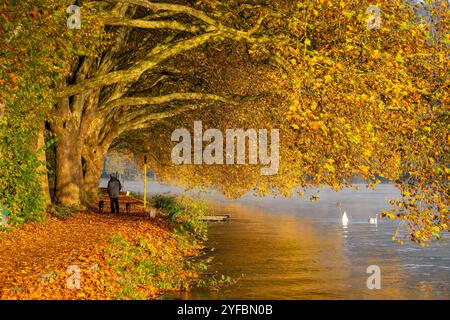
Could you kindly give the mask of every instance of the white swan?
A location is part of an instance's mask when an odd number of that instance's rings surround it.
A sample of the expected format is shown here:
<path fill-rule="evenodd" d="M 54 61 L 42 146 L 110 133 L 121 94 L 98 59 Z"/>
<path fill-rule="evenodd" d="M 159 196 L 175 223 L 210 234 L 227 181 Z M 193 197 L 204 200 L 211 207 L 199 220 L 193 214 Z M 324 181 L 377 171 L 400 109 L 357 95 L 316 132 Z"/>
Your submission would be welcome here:
<path fill-rule="evenodd" d="M 342 223 L 343 225 L 347 225 L 349 221 L 349 219 L 348 219 L 346 211 L 344 211 L 342 218 Z"/>
<path fill-rule="evenodd" d="M 371 224 L 375 224 L 375 225 L 377 224 L 377 220 L 378 214 L 376 214 L 375 218 L 371 217 L 368 219 L 368 222 Z"/>

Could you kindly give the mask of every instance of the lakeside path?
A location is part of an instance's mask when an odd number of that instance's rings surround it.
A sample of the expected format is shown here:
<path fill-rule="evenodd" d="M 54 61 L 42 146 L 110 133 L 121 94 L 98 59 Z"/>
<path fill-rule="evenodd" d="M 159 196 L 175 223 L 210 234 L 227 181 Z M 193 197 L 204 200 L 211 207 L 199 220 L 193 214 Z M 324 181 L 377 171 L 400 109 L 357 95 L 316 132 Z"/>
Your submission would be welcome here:
<path fill-rule="evenodd" d="M 117 298 L 116 294 L 122 290 L 120 283 L 121 278 L 126 278 L 126 274 L 117 271 L 117 264 L 122 262 L 120 252 L 114 256 L 108 248 L 112 247 L 111 237 L 119 236 L 128 242 L 143 247 L 140 239 L 144 239 L 154 251 L 149 253 L 151 259 L 159 261 L 168 261 L 176 266 L 188 256 L 196 255 L 199 248 L 180 244 L 173 236 L 173 224 L 164 219 L 158 218 L 151 219 L 140 216 L 131 216 L 104 214 L 91 214 L 81 213 L 65 219 L 50 217 L 43 224 L 28 224 L 8 232 L 0 233 L 0 299 L 108 299 Z M 138 285 L 140 290 L 145 293 L 145 298 L 156 298 L 160 290 L 157 287 L 158 281 L 164 280 L 164 274 L 158 274 L 150 284 Z M 66 269 L 71 266 L 80 267 L 80 289 L 69 289 L 73 279 L 74 272 Z M 183 278 L 194 277 L 192 273 L 175 270 Z M 122 295 L 118 298 L 128 298 Z"/>

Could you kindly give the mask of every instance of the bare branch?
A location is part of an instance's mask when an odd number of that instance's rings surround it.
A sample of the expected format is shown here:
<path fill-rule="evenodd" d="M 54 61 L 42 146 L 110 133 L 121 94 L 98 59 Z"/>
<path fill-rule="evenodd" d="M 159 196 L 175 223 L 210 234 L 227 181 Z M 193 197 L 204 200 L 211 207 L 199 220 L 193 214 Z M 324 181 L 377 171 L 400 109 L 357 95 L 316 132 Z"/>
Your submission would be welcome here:
<path fill-rule="evenodd" d="M 257 25 L 248 32 L 226 27 L 218 23 L 203 12 L 187 6 L 175 4 L 159 3 L 153 3 L 146 0 L 113 0 L 119 3 L 139 5 L 154 11 L 165 11 L 188 14 L 201 20 L 209 24 L 208 32 L 170 45 L 162 44 L 158 45 L 143 59 L 127 70 L 114 71 L 107 74 L 97 74 L 96 77 L 82 81 L 66 88 L 66 90 L 57 93 L 57 97 L 69 97 L 84 91 L 93 89 L 122 82 L 133 82 L 138 80 L 144 72 L 148 71 L 170 58 L 183 52 L 188 51 L 202 45 L 210 40 L 215 38 L 220 40 L 226 38 L 238 41 L 246 41 L 250 43 L 259 43 L 265 40 L 252 37 L 252 33 L 257 31 L 264 18 L 263 16 L 258 22 Z M 174 21 L 148 21 L 143 19 L 138 20 L 116 17 L 101 17 L 104 21 L 113 25 L 149 28 L 166 28 L 191 32 L 197 32 L 197 26 L 190 26 Z"/>
<path fill-rule="evenodd" d="M 168 103 L 176 101 L 193 100 L 203 100 L 218 101 L 222 102 L 236 105 L 238 102 L 234 100 L 229 97 L 220 95 L 203 93 L 195 93 L 192 92 L 188 93 L 174 93 L 162 96 L 150 97 L 131 97 L 118 99 L 110 102 L 103 108 L 110 109 L 120 107 L 132 106 L 147 105 L 159 105 Z"/>
<path fill-rule="evenodd" d="M 174 117 L 181 114 L 185 112 L 196 110 L 201 108 L 205 106 L 200 104 L 190 104 L 174 109 L 167 111 L 156 113 L 148 114 L 144 116 L 136 117 L 124 122 L 119 126 L 118 135 L 120 135 L 128 131 L 143 129 L 148 127 L 150 123 L 161 120 L 167 118 Z"/>
<path fill-rule="evenodd" d="M 190 16 L 194 17 L 206 23 L 206 24 L 215 26 L 218 25 L 218 22 L 210 17 L 205 13 L 201 11 L 188 6 L 178 4 L 166 3 L 155 3 L 145 0 L 113 0 L 116 1 L 130 4 L 134 4 L 151 10 L 155 12 L 164 11 L 168 11 L 178 13 L 186 14 Z"/>
<path fill-rule="evenodd" d="M 190 50 L 205 43 L 213 37 L 218 35 L 218 33 L 206 33 L 201 35 L 179 42 L 169 46 L 159 46 L 151 52 L 155 53 L 149 56 L 144 60 L 127 70 L 114 71 L 107 74 L 99 75 L 97 77 L 83 81 L 74 85 L 67 87 L 67 89 L 57 94 L 58 97 L 68 97 L 84 91 L 102 86 L 114 84 L 120 82 L 126 82 L 137 81 L 144 72 L 150 70 L 162 62 L 182 52 Z"/>
<path fill-rule="evenodd" d="M 188 25 L 175 21 L 151 21 L 140 19 L 130 19 L 119 17 L 103 17 L 98 19 L 106 25 L 114 26 L 133 27 L 145 29 L 167 29 L 192 33 L 198 33 L 201 29 L 197 26 L 192 26 Z"/>

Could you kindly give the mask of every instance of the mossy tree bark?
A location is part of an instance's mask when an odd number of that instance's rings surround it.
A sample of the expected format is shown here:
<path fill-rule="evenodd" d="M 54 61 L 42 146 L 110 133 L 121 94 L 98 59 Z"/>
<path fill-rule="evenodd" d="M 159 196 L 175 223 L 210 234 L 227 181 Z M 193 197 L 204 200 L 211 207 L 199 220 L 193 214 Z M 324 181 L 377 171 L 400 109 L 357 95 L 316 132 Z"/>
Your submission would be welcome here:
<path fill-rule="evenodd" d="M 64 133 L 58 136 L 59 138 L 56 143 L 56 166 L 55 170 L 56 180 L 56 192 L 55 194 L 57 203 L 64 206 L 73 206 L 77 207 L 81 205 L 83 177 L 82 176 L 82 146 L 81 141 L 78 140 L 78 131 L 71 129 L 73 130 L 64 130 Z"/>
<path fill-rule="evenodd" d="M 46 161 L 45 142 L 45 125 L 43 122 L 42 125 L 38 135 L 37 145 L 36 148 L 38 153 L 39 151 L 39 155 L 38 160 L 43 164 L 39 169 L 41 172 L 41 186 L 42 194 L 43 194 L 46 206 L 50 204 L 51 204 L 51 199 L 49 189 L 49 182 L 47 173 L 47 169 L 45 165 Z"/>

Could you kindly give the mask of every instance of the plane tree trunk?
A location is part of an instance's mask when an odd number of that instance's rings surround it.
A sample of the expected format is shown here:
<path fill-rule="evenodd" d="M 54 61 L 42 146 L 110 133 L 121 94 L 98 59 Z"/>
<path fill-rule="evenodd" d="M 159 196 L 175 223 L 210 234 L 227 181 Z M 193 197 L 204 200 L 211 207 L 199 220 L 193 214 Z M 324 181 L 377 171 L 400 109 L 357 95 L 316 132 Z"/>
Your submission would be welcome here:
<path fill-rule="evenodd" d="M 81 157 L 82 145 L 77 130 L 73 129 L 69 129 L 57 128 L 62 129 L 58 135 L 58 139 L 56 143 L 56 166 L 55 170 L 56 182 L 56 202 L 61 205 L 78 207 L 81 205 L 82 193 L 81 195 L 83 181 L 82 172 L 82 162 Z"/>

